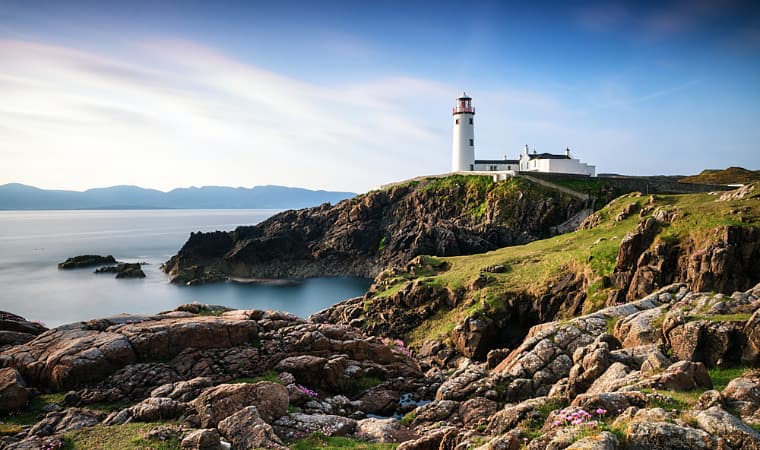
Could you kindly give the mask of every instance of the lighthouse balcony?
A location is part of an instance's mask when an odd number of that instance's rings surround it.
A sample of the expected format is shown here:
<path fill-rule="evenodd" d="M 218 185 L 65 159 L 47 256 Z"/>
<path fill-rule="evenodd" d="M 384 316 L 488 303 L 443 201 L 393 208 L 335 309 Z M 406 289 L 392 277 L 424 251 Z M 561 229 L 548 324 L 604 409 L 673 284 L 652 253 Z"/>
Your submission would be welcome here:
<path fill-rule="evenodd" d="M 475 109 L 474 107 L 464 106 L 457 106 L 452 108 L 452 114 L 456 114 L 467 113 L 475 114 Z"/>

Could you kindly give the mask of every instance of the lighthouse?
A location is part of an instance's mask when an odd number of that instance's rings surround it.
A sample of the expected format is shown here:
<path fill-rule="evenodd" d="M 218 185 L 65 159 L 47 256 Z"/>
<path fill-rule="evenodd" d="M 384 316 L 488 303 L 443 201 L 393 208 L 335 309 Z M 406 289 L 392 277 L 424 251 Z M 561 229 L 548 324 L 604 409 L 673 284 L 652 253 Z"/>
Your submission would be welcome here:
<path fill-rule="evenodd" d="M 475 110 L 470 103 L 472 99 L 464 92 L 456 99 L 456 103 L 453 108 L 452 113 L 454 118 L 453 133 L 452 172 L 466 171 L 470 171 L 474 170 L 475 159 L 474 154 L 474 120 Z"/>

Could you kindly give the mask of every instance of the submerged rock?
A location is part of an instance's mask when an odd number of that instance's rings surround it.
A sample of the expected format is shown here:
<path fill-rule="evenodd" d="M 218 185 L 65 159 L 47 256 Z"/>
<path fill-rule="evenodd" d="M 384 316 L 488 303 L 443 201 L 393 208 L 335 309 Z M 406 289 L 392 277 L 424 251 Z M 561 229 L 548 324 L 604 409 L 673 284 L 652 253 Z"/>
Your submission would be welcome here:
<path fill-rule="evenodd" d="M 108 266 L 99 268 L 95 270 L 95 273 L 116 273 L 115 278 L 145 278 L 145 274 L 141 268 L 141 263 L 121 263 L 115 266 Z"/>

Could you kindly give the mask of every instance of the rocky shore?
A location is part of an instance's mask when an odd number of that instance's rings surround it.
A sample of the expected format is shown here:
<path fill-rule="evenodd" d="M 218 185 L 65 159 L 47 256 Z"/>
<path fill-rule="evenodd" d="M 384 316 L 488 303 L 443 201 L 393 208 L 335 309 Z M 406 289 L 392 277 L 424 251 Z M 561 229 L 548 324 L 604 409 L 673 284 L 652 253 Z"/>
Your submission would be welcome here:
<path fill-rule="evenodd" d="M 760 449 L 760 372 L 753 369 L 760 361 L 760 286 L 728 296 L 693 292 L 682 284 L 672 284 L 640 299 L 571 319 L 532 326 L 518 347 L 491 349 L 483 363 L 443 349 L 412 353 L 402 342 L 364 334 L 351 326 L 318 323 L 275 311 L 238 310 L 194 304 L 151 316 L 121 316 L 71 324 L 45 331 L 25 343 L 6 347 L 0 357 L 0 408 L 3 422 L 0 446 L 10 449 L 59 448 L 99 432 L 115 436 L 122 430 L 134 430 L 132 438 L 183 449 L 216 449 L 281 448 L 314 438 L 328 443 L 332 436 L 342 436 L 353 445 L 398 444 L 398 449 L 653 449 Z M 31 420 L 11 426 L 14 415 L 33 409 Z"/>

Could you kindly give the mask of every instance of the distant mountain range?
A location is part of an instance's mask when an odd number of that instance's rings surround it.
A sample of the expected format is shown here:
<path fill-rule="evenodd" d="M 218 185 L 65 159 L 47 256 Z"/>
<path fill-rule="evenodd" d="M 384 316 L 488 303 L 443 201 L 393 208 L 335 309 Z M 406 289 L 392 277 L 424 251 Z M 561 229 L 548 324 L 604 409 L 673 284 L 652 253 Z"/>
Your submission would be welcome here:
<path fill-rule="evenodd" d="M 16 183 L 0 185 L 0 210 L 43 210 L 104 209 L 279 209 L 300 208 L 318 205 L 326 202 L 333 203 L 355 196 L 355 193 L 305 189 L 280 186 L 258 186 L 251 188 L 238 188 L 214 186 L 179 188 L 166 192 L 134 186 L 118 186 L 90 189 L 85 191 L 47 190 Z"/>

